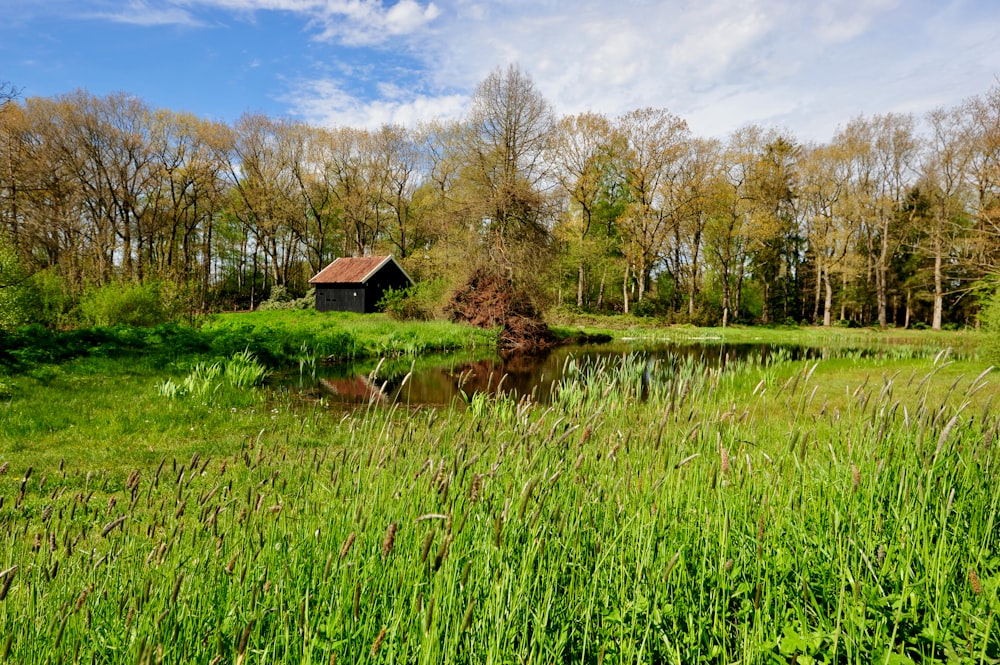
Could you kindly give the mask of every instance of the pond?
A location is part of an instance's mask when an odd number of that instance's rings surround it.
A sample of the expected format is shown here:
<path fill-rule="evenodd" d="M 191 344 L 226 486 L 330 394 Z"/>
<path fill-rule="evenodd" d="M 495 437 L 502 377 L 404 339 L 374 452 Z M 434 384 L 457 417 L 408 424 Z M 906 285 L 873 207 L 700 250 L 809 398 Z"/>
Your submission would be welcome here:
<path fill-rule="evenodd" d="M 766 344 L 726 344 L 706 342 L 684 343 L 636 343 L 625 340 L 608 344 L 558 347 L 546 353 L 501 358 L 495 355 L 461 353 L 392 360 L 353 362 L 318 368 L 315 377 L 310 373 L 287 375 L 282 382 L 291 388 L 322 398 L 329 402 L 350 405 L 403 403 L 409 405 L 445 405 L 465 401 L 476 393 L 496 394 L 502 392 L 518 399 L 528 396 L 535 402 L 545 404 L 551 400 L 553 388 L 568 372 L 600 366 L 615 368 L 627 357 L 640 367 L 660 369 L 683 363 L 695 363 L 715 368 L 737 360 L 799 359 L 824 356 L 827 352 L 815 348 Z M 650 376 L 648 370 L 640 380 Z"/>

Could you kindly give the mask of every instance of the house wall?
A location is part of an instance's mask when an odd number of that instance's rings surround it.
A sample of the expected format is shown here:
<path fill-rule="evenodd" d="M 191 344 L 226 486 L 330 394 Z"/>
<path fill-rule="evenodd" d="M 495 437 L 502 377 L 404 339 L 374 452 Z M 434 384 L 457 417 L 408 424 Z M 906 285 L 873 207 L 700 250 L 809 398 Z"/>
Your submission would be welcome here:
<path fill-rule="evenodd" d="M 365 287 L 361 285 L 338 285 L 316 284 L 316 309 L 321 312 L 330 311 L 347 311 L 361 313 L 366 312 L 365 303 Z"/>
<path fill-rule="evenodd" d="M 396 264 L 391 261 L 369 279 L 365 286 L 367 287 L 366 302 L 366 313 L 373 313 L 380 310 L 376 307 L 388 289 L 400 289 L 409 287 L 411 283 L 404 273 L 398 268 Z"/>

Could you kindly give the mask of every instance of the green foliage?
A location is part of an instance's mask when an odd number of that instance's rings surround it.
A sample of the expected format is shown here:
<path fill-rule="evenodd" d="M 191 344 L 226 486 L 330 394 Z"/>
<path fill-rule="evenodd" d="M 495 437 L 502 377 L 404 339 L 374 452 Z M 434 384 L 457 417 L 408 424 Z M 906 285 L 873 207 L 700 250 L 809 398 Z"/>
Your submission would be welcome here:
<path fill-rule="evenodd" d="M 30 291 L 26 288 L 28 276 L 15 251 L 0 236 L 0 330 L 13 330 L 31 320 L 31 304 Z"/>
<path fill-rule="evenodd" d="M 984 352 L 993 363 L 1000 365 L 1000 287 L 980 298 L 981 307 L 979 319 L 986 333 L 984 341 Z"/>
<path fill-rule="evenodd" d="M 386 291 L 377 306 L 394 319 L 399 320 L 417 320 L 424 321 L 436 318 L 441 312 L 447 298 L 448 284 L 447 280 L 439 278 L 419 282 L 409 287 L 402 289 L 390 289 Z"/>
<path fill-rule="evenodd" d="M 268 375 L 268 371 L 254 356 L 250 351 L 245 350 L 234 355 L 225 361 L 212 363 L 202 362 L 196 363 L 189 373 L 178 381 L 168 378 L 157 384 L 157 391 L 162 397 L 175 398 L 188 396 L 198 399 L 210 399 L 223 390 L 245 391 L 260 385 Z"/>
<path fill-rule="evenodd" d="M 90 326 L 114 326 L 118 325 L 141 326 L 153 326 L 172 320 L 176 314 L 160 282 L 150 281 L 142 283 L 113 282 L 101 287 L 91 287 L 85 291 L 79 304 L 79 313 L 81 321 Z"/>
<path fill-rule="evenodd" d="M 267 311 L 297 309 L 308 309 L 314 306 L 315 302 L 315 288 L 310 288 L 302 298 L 296 298 L 290 294 L 285 286 L 277 285 L 271 287 L 268 299 L 260 303 L 258 307 L 258 311 Z"/>
<path fill-rule="evenodd" d="M 574 362 L 549 405 L 478 393 L 464 403 L 426 410 L 368 407 L 343 414 L 269 395 L 267 408 L 223 408 L 194 399 L 163 400 L 131 365 L 81 364 L 51 377 L 47 386 L 19 376 L 14 406 L 0 412 L 0 492 L 0 610 L 9 629 L 0 643 L 10 662 L 185 662 L 516 663 L 994 663 L 1000 656 L 996 507 L 1000 504 L 990 397 L 999 394 L 974 363 L 921 358 L 901 364 L 873 358 L 798 361 L 779 354 L 709 368 L 687 359 L 651 368 L 630 355 L 614 365 Z"/>
<path fill-rule="evenodd" d="M 49 327 L 63 327 L 71 322 L 71 314 L 74 303 L 68 282 L 52 268 L 33 274 L 29 282 L 28 287 L 30 291 L 32 319 L 33 323 L 39 323 Z"/>
<path fill-rule="evenodd" d="M 0 365 L 14 371 L 27 370 L 40 363 L 60 363 L 83 357 L 123 357 L 140 355 L 169 363 L 178 357 L 207 353 L 211 347 L 211 337 L 196 329 L 174 323 L 170 323 L 148 328 L 126 326 L 83 328 L 67 331 L 52 330 L 38 324 L 25 327 L 13 332 L 0 331 Z"/>

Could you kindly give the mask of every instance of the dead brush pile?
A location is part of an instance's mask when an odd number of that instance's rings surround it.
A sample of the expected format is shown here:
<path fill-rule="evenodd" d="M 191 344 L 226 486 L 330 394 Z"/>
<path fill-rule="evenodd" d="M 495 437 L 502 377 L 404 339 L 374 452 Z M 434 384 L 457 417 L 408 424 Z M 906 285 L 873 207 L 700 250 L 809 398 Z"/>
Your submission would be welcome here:
<path fill-rule="evenodd" d="M 446 309 L 447 314 L 452 321 L 484 328 L 502 327 L 498 344 L 500 354 L 527 353 L 548 350 L 557 344 L 556 338 L 541 318 L 531 299 L 525 293 L 520 293 L 510 279 L 478 269 L 463 287 L 457 291 Z"/>

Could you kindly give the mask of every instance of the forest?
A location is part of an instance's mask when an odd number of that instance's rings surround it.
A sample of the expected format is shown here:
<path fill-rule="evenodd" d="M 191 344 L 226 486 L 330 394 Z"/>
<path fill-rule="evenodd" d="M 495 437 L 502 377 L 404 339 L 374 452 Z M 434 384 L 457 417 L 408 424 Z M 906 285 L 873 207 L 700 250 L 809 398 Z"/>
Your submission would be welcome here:
<path fill-rule="evenodd" d="M 22 98 L 11 81 L 0 85 L 0 328 L 34 322 L 54 326 L 97 323 L 93 305 L 103 294 L 145 292 L 174 314 L 254 308 L 277 294 L 306 295 L 309 278 L 336 257 L 392 253 L 418 282 L 414 290 L 421 315 L 434 316 L 456 287 L 483 269 L 506 277 L 540 309 L 633 314 L 702 325 L 794 323 L 942 328 L 975 325 L 981 296 L 994 291 L 1000 236 L 1000 87 L 922 116 L 892 113 L 847 118 L 827 143 L 801 141 L 785 130 L 750 124 L 721 139 L 693 136 L 684 119 L 663 108 L 642 108 L 614 117 L 591 112 L 559 117 L 526 71 L 515 65 L 496 69 L 479 84 L 464 117 L 412 127 L 325 127 L 249 113 L 230 124 L 151 106 L 127 92 L 96 97 L 83 89 L 58 96 Z"/>

